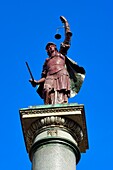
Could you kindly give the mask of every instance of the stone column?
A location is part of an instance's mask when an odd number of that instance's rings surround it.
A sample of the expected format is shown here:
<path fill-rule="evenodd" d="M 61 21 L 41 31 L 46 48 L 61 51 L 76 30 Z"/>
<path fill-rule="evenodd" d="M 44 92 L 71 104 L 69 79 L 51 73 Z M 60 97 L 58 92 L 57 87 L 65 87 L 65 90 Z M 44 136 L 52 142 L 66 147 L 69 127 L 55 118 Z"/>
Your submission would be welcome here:
<path fill-rule="evenodd" d="M 75 170 L 75 166 L 78 162 L 80 159 L 80 152 L 77 146 L 77 142 L 83 138 L 83 134 L 82 131 L 78 125 L 74 122 L 72 120 L 56 116 L 51 116 L 53 117 L 47 117 L 43 119 L 41 119 L 32 124 L 32 126 L 35 130 L 38 127 L 38 130 L 35 135 L 34 138 L 33 144 L 31 148 L 29 153 L 30 157 L 30 159 L 32 162 L 32 169 L 35 170 Z M 73 131 L 79 132 L 78 131 L 80 132 L 75 136 L 75 132 Z M 31 127 L 31 132 L 33 132 Z M 74 131 L 72 129 L 74 128 Z"/>
<path fill-rule="evenodd" d="M 20 111 L 21 119 L 26 146 L 27 150 L 29 154 L 29 157 L 32 163 L 32 170 L 74 170 L 76 169 L 76 165 L 79 161 L 81 156 L 80 152 L 84 150 L 85 152 L 87 141 L 87 136 L 85 123 L 83 118 L 85 118 L 81 110 L 78 110 L 77 107 L 68 105 L 68 106 L 53 107 L 51 106 L 46 108 L 30 108 L 26 110 L 25 109 L 21 109 Z M 87 147 L 88 149 L 88 144 Z"/>

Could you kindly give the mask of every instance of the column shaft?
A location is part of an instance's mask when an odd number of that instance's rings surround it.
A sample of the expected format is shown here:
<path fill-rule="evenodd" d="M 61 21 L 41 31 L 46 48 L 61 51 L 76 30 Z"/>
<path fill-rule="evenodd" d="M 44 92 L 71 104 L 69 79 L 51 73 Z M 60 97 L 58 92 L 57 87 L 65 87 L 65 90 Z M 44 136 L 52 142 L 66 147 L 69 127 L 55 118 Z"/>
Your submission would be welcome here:
<path fill-rule="evenodd" d="M 54 143 L 52 144 L 48 144 L 40 146 L 35 152 L 33 156 L 32 163 L 32 170 L 75 170 L 76 166 L 76 160 L 75 155 L 72 149 L 65 145 L 61 144 Z"/>

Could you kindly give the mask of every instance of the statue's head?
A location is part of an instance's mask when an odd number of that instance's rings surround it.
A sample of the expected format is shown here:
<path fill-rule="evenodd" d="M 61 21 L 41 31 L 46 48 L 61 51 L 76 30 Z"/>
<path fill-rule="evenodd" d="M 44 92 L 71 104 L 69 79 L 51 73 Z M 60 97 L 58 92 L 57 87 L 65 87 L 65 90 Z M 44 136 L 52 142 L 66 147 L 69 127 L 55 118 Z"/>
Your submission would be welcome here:
<path fill-rule="evenodd" d="M 55 51 L 57 51 L 56 44 L 52 43 L 54 42 L 49 42 L 48 44 L 47 42 L 46 49 L 46 50 L 48 54 L 49 55 Z"/>
<path fill-rule="evenodd" d="M 48 42 L 45 49 L 47 50 L 49 47 L 50 46 L 52 46 L 57 47 L 55 46 L 57 45 L 52 42 Z"/>

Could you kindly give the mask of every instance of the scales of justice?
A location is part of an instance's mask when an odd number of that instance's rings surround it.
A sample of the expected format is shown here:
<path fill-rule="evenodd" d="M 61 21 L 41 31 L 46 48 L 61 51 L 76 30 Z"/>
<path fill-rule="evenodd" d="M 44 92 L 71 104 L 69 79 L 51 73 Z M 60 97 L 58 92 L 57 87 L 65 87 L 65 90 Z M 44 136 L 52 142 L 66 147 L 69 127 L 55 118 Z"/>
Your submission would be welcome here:
<path fill-rule="evenodd" d="M 58 170 L 75 170 L 76 165 L 79 161 L 81 157 L 81 153 L 85 153 L 88 148 L 88 140 L 86 122 L 84 105 L 75 103 L 68 103 L 68 99 L 77 95 L 81 87 L 85 77 L 85 69 L 77 65 L 78 64 L 66 55 L 70 47 L 72 35 L 69 24 L 67 20 L 64 16 L 60 16 L 60 19 L 63 24 L 65 35 L 64 41 L 60 45 L 60 49 L 58 50 L 54 42 L 48 42 L 45 48 L 48 56 L 45 61 L 42 68 L 41 78 L 39 80 L 35 80 L 33 76 L 29 66 L 26 61 L 26 65 L 30 74 L 31 78 L 29 81 L 33 87 L 38 86 L 37 91 L 39 95 L 44 101 L 44 105 L 31 106 L 27 108 L 23 108 L 19 110 L 21 122 L 26 149 L 29 155 L 30 160 L 32 163 L 32 170 Z M 61 35 L 57 33 L 55 36 L 56 39 L 60 39 Z M 60 29 L 60 27 L 56 30 Z"/>

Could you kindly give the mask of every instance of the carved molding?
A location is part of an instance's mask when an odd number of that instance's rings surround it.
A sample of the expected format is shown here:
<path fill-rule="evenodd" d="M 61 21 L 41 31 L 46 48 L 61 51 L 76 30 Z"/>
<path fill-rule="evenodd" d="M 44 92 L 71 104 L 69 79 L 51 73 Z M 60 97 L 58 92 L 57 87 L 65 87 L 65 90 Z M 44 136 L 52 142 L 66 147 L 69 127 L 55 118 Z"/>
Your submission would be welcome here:
<path fill-rule="evenodd" d="M 48 114 L 52 113 L 56 114 L 55 113 L 63 112 L 61 113 L 69 112 L 67 113 L 72 112 L 70 113 L 75 112 L 75 108 L 75 107 L 69 107 L 65 108 L 67 107 L 62 108 L 58 107 L 60 108 L 50 108 L 40 109 L 36 110 L 35 108 L 35 110 L 31 108 L 32 109 L 29 108 L 28 110 L 24 110 L 22 111 L 21 109 L 21 113 L 24 117 L 24 115 L 29 115 L 36 114 L 34 115 L 39 114 L 37 115 L 42 114 L 46 114 L 44 113 Z M 83 107 L 79 107 L 77 108 L 76 109 L 76 111 L 82 111 Z"/>

